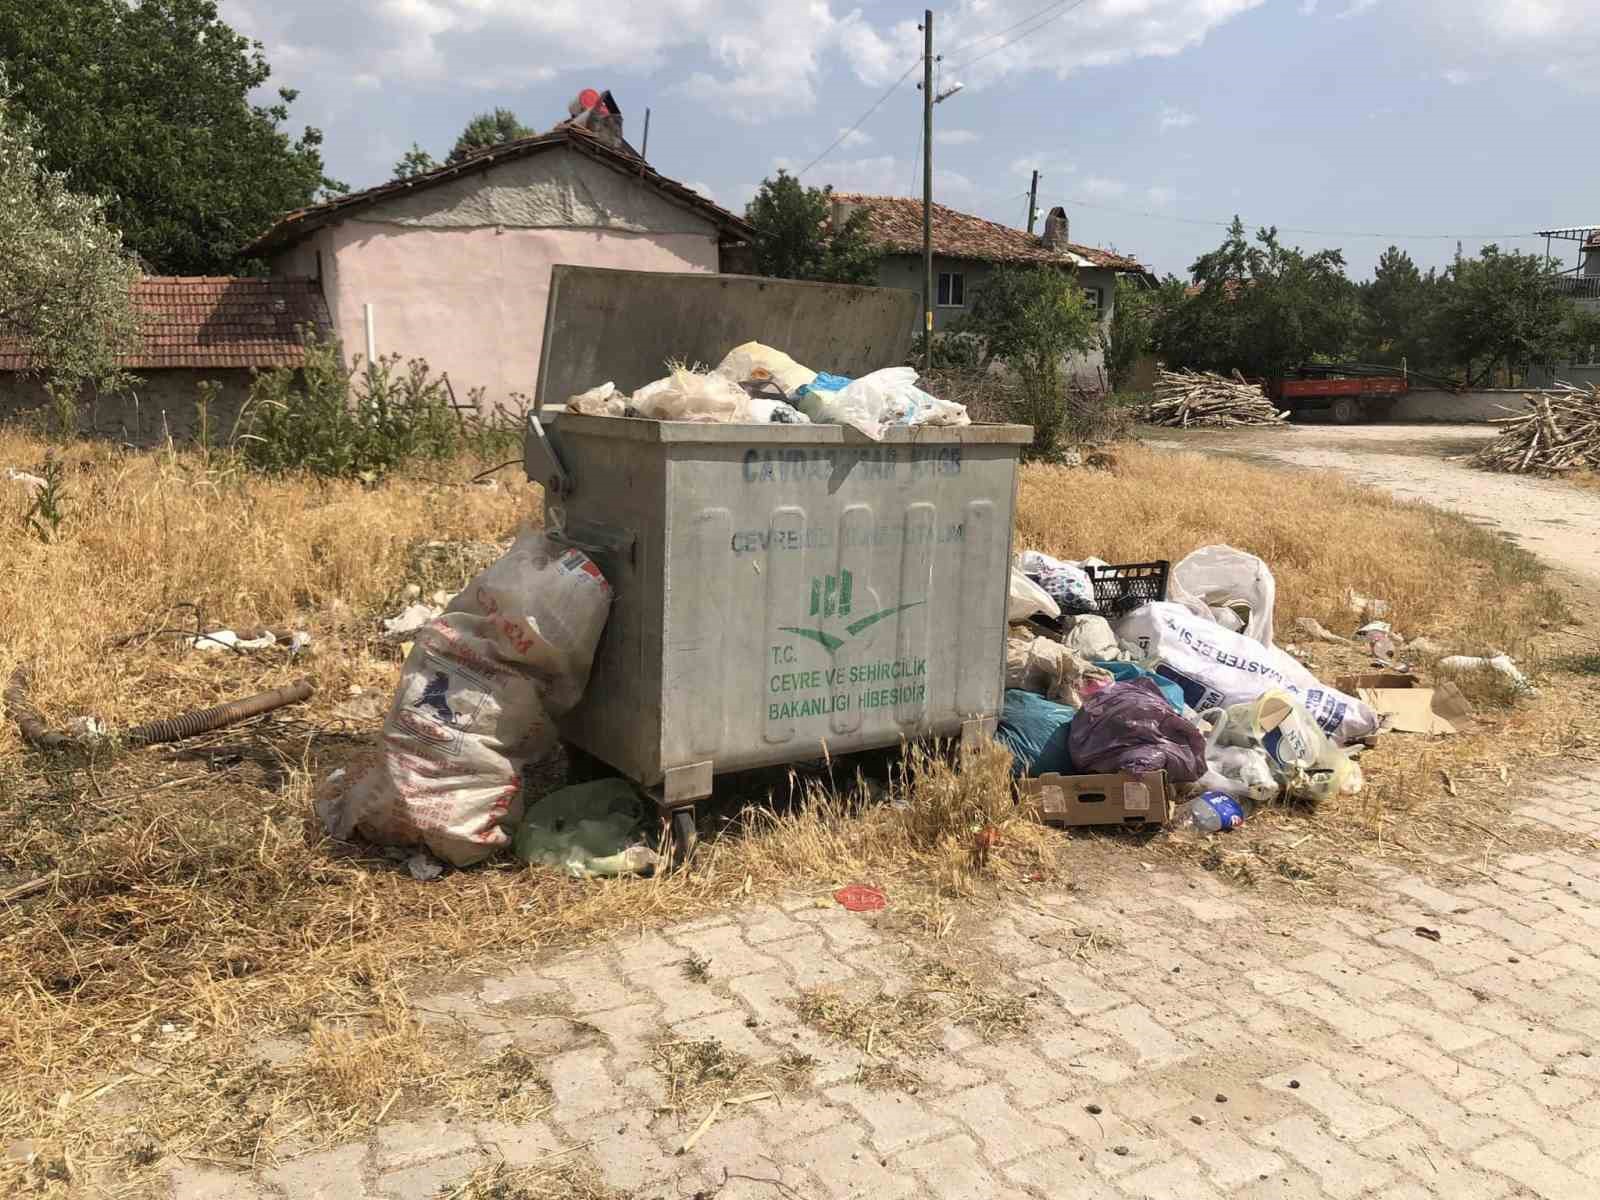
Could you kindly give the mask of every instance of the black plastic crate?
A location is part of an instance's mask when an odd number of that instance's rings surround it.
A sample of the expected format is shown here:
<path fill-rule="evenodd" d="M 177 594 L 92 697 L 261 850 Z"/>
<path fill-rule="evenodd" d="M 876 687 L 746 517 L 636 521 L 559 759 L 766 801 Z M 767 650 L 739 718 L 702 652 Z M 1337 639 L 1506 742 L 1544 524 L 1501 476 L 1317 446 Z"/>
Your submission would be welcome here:
<path fill-rule="evenodd" d="M 1096 604 L 1100 614 L 1109 619 L 1119 618 L 1148 603 L 1164 600 L 1166 596 L 1170 561 L 1153 562 L 1089 567 L 1088 571 L 1093 586 Z"/>

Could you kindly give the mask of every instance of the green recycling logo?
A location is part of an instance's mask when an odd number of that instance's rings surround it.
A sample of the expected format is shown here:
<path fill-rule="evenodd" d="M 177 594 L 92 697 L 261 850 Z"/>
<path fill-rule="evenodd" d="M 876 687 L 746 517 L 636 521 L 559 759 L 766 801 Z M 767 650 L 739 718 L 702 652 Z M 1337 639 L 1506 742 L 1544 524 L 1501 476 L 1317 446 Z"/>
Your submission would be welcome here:
<path fill-rule="evenodd" d="M 841 637 L 820 627 L 822 622 L 829 619 L 850 617 L 853 605 L 853 575 L 846 569 L 834 575 L 813 578 L 811 582 L 809 616 L 818 623 L 817 627 L 780 627 L 782 631 L 811 640 L 833 653 L 845 645 L 848 638 L 858 636 L 878 622 L 925 603 L 920 601 L 890 606 L 860 617 L 844 626 L 843 631 L 848 637 Z"/>

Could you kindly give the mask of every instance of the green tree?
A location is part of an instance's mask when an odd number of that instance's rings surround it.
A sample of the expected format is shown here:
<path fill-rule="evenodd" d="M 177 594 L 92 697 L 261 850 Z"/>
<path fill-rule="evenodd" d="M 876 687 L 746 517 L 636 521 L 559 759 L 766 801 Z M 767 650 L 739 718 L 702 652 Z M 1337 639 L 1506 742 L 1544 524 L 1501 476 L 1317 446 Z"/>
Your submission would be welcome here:
<path fill-rule="evenodd" d="M 394 169 L 394 178 L 400 180 L 410 179 L 420 175 L 437 169 L 439 165 L 428 152 L 421 148 L 419 144 L 413 142 L 411 147 L 396 163 Z"/>
<path fill-rule="evenodd" d="M 774 277 L 858 284 L 875 282 L 878 255 L 866 228 L 866 212 L 857 209 L 839 226 L 832 221 L 832 188 L 806 187 L 782 169 L 775 179 L 765 179 L 746 209 L 746 218 L 755 229 L 754 253 L 756 274 Z"/>
<path fill-rule="evenodd" d="M 1425 366 L 1435 361 L 1436 353 L 1430 343 L 1430 327 L 1439 299 L 1439 279 L 1433 270 L 1423 275 L 1407 253 L 1392 245 L 1381 256 L 1372 280 L 1360 288 L 1366 323 L 1365 333 L 1366 357 L 1376 362 Z"/>
<path fill-rule="evenodd" d="M 447 162 L 453 164 L 501 144 L 533 136 L 537 131 L 521 124 L 512 110 L 498 107 L 491 112 L 477 114 L 466 125 L 448 156 Z"/>
<path fill-rule="evenodd" d="M 1111 319 L 1098 327 L 1098 337 L 1110 385 L 1113 391 L 1125 391 L 1131 383 L 1139 362 L 1150 352 L 1152 335 L 1158 309 L 1159 295 L 1127 277 L 1117 277 Z"/>
<path fill-rule="evenodd" d="M 1461 259 L 1450 268 L 1436 317 L 1438 335 L 1452 362 L 1465 370 L 1470 383 L 1491 379 L 1497 366 L 1510 373 L 1530 365 L 1556 363 L 1569 355 L 1577 329 L 1573 322 L 1574 304 L 1555 290 L 1552 275 L 1538 255 L 1502 251 L 1493 243 L 1484 247 L 1480 258 Z"/>
<path fill-rule="evenodd" d="M 1347 357 L 1354 350 L 1363 317 L 1357 290 L 1345 275 L 1343 254 L 1336 249 L 1309 253 L 1281 245 L 1275 228 L 1260 229 L 1253 240 L 1247 239 L 1242 222 L 1236 217 L 1219 249 L 1201 256 L 1192 266 L 1193 292 L 1162 307 L 1153 341 L 1169 365 L 1226 372 L 1236 369 L 1251 375 L 1273 376 L 1302 361 Z"/>
<path fill-rule="evenodd" d="M 225 273 L 234 268 L 238 249 L 269 226 L 279 213 L 312 202 L 320 189 L 343 190 L 324 175 L 320 131 L 308 127 L 294 141 L 281 129 L 296 93 L 281 89 L 277 103 L 253 106 L 248 98 L 271 74 L 260 45 L 240 36 L 219 18 L 211 0 L 0 0 L 0 59 L 9 64 L 21 107 L 37 120 L 39 149 L 48 168 L 65 174 L 71 190 L 105 199 L 107 219 L 122 231 L 124 243 L 158 273 Z"/>
<path fill-rule="evenodd" d="M 966 327 L 983 338 L 989 361 L 1003 361 L 1017 376 L 1021 387 L 1024 419 L 1034 427 L 1033 457 L 1055 456 L 1067 412 L 1063 373 L 1068 359 L 1085 354 L 1097 345 L 1097 315 L 1089 308 L 1075 272 L 1047 266 L 1023 269 L 1004 266 L 995 270 L 976 293 Z"/>
<path fill-rule="evenodd" d="M 4 73 L 0 70 L 0 248 L 0 336 L 31 357 L 71 416 L 80 385 L 86 382 L 110 391 L 122 381 L 117 356 L 131 347 L 137 333 L 129 290 L 138 273 L 137 263 L 124 251 L 120 234 L 106 222 L 103 202 L 71 192 L 63 175 L 46 169 L 31 141 L 34 124 L 15 108 Z"/>

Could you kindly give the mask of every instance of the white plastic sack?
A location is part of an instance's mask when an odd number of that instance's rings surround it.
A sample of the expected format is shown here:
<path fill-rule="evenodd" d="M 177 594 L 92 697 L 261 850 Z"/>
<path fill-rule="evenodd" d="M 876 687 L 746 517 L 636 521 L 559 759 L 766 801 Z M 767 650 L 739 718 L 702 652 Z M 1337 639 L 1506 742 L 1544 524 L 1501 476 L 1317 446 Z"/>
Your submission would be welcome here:
<path fill-rule="evenodd" d="M 874 440 L 879 440 L 894 425 L 933 425 L 954 426 L 971 424 L 964 405 L 934 397 L 915 386 L 917 371 L 909 366 L 882 369 L 856 379 L 839 391 L 809 391 L 800 400 L 801 409 L 814 422 L 850 425 Z"/>
<path fill-rule="evenodd" d="M 330 835 L 342 839 L 356 833 L 382 846 L 422 846 L 458 867 L 477 862 L 508 843 L 522 816 L 522 768 L 555 748 L 555 722 L 581 699 L 613 595 L 610 586 L 587 555 L 549 541 L 540 531 L 525 531 L 502 558 L 483 571 L 455 598 L 443 615 L 418 632 L 379 743 L 347 768 L 332 773 L 317 791 L 316 812 Z"/>
<path fill-rule="evenodd" d="M 1072 627 L 1064 632 L 1063 641 L 1066 646 L 1079 656 L 1090 661 L 1116 661 L 1123 657 L 1117 638 L 1109 623 L 1104 617 L 1094 614 L 1083 614 L 1073 618 Z"/>
<path fill-rule="evenodd" d="M 1195 550 L 1173 568 L 1168 590 L 1169 600 L 1182 604 L 1198 616 L 1209 616 L 1227 628 L 1234 629 L 1240 624 L 1233 610 L 1241 606 L 1248 610 L 1248 618 L 1241 627 L 1245 635 L 1265 646 L 1273 646 L 1273 615 L 1275 603 L 1275 580 L 1269 568 L 1260 558 L 1226 545 L 1212 545 Z"/>
<path fill-rule="evenodd" d="M 756 341 L 750 341 L 732 349 L 713 372 L 738 384 L 750 380 L 773 380 L 786 395 L 791 395 L 800 387 L 810 383 L 816 378 L 816 372 L 798 363 L 786 353 Z"/>
<path fill-rule="evenodd" d="M 1190 707 L 1200 712 L 1256 699 L 1273 686 L 1285 690 L 1337 744 L 1347 744 L 1377 732 L 1380 717 L 1369 705 L 1320 683 L 1304 666 L 1283 651 L 1222 628 L 1208 617 L 1199 617 L 1180 604 L 1168 601 L 1144 605 L 1115 624 L 1120 641 L 1136 646 L 1157 673 L 1179 684 Z"/>
<path fill-rule="evenodd" d="M 1014 568 L 1010 571 L 1010 581 L 1008 611 L 1008 624 L 1022 623 L 1039 614 L 1054 619 L 1060 618 L 1060 609 L 1053 599 L 1038 585 Z"/>
<path fill-rule="evenodd" d="M 1272 768 L 1270 759 L 1265 750 L 1255 747 L 1220 746 L 1208 744 L 1206 755 L 1208 771 L 1196 784 L 1206 791 L 1220 791 L 1237 799 L 1248 799 L 1259 805 L 1279 797 L 1282 787 Z"/>
<path fill-rule="evenodd" d="M 567 400 L 566 407 L 568 411 L 583 415 L 622 416 L 626 405 L 625 399 L 612 382 L 609 381 L 583 392 L 572 396 Z"/>
<path fill-rule="evenodd" d="M 667 377 L 646 385 L 635 392 L 631 399 L 632 406 L 642 417 L 659 420 L 734 423 L 750 421 L 749 397 L 739 385 L 724 376 L 694 372 L 682 367 L 674 368 Z"/>

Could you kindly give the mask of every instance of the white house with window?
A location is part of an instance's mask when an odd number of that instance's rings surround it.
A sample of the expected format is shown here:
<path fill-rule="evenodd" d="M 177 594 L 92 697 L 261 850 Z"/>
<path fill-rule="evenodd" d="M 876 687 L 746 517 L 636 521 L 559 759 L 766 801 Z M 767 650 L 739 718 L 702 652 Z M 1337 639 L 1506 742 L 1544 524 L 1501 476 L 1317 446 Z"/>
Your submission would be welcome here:
<path fill-rule="evenodd" d="M 1150 274 L 1132 257 L 1068 241 L 1069 222 L 1062 207 L 1052 209 L 1039 235 L 935 204 L 931 221 L 935 279 L 934 330 L 943 331 L 969 312 L 971 304 L 996 266 L 1054 265 L 1075 270 L 1088 301 L 1104 321 L 1110 319 L 1118 274 Z M 834 193 L 834 219 L 841 222 L 857 211 L 866 211 L 868 234 L 883 249 L 878 268 L 878 284 L 921 292 L 923 279 L 922 226 L 923 207 L 921 199 Z M 1098 350 L 1075 366 L 1080 374 L 1094 376 L 1100 365 Z"/>

